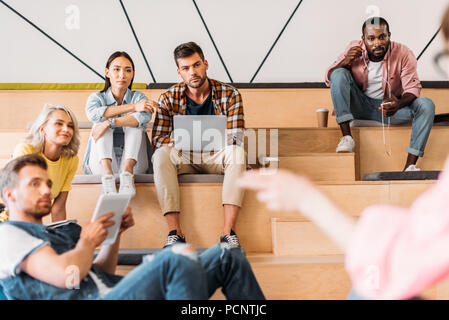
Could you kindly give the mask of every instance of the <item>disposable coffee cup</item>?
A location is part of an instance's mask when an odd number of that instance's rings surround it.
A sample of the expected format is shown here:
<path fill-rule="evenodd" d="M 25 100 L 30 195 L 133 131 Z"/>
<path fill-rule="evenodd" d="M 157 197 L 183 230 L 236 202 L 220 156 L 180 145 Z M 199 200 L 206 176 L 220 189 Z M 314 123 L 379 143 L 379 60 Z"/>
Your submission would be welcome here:
<path fill-rule="evenodd" d="M 325 108 L 321 108 L 316 110 L 318 123 L 318 127 L 327 127 L 328 123 L 328 116 L 329 110 Z"/>

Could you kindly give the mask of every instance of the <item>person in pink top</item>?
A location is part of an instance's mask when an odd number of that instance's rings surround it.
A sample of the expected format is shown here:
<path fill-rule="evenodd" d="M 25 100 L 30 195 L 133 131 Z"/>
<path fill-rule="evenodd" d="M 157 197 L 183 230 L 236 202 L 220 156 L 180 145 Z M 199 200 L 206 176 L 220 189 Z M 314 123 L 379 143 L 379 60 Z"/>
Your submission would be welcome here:
<path fill-rule="evenodd" d="M 261 174 L 258 170 L 246 171 L 239 181 L 239 187 L 256 190 L 258 199 L 266 204 L 269 209 L 276 211 L 297 211 L 312 221 L 338 245 L 345 253 L 345 268 L 350 277 L 354 289 L 352 297 L 367 299 L 409 299 L 417 296 L 426 288 L 434 284 L 449 274 L 449 208 L 447 204 L 449 189 L 449 158 L 437 183 L 415 200 L 408 209 L 389 205 L 376 205 L 365 208 L 357 222 L 336 205 L 309 180 L 284 170 L 268 169 Z"/>
<path fill-rule="evenodd" d="M 424 156 L 424 151 L 433 122 L 435 111 L 435 105 L 429 98 L 420 97 L 421 85 L 417 72 L 417 61 L 412 51 L 403 44 L 391 41 L 391 32 L 387 21 L 380 17 L 372 17 L 365 21 L 362 27 L 362 40 L 352 41 L 334 63 L 326 70 L 325 83 L 329 86 L 336 116 L 336 120 L 339 125 L 343 136 L 335 152 L 354 152 L 355 143 L 351 135 L 350 122 L 355 119 L 366 120 L 373 120 L 385 123 L 397 124 L 412 121 L 412 132 L 409 146 L 406 150 L 408 154 L 403 171 L 414 171 L 419 170 L 416 166 L 418 158 Z"/>

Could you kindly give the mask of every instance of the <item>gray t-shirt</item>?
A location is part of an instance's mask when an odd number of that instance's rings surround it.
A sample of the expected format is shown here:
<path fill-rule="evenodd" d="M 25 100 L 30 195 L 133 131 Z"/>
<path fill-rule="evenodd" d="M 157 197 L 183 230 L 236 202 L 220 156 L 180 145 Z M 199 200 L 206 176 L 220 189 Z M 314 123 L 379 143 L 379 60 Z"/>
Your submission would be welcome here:
<path fill-rule="evenodd" d="M 0 227 L 0 251 L 0 279 L 3 279 L 16 276 L 21 272 L 20 268 L 20 264 L 31 254 L 49 243 L 41 239 L 35 237 L 18 227 L 8 224 L 1 224 Z"/>
<path fill-rule="evenodd" d="M 17 276 L 21 273 L 20 264 L 33 253 L 43 247 L 50 244 L 49 242 L 35 237 L 18 227 L 5 223 L 0 225 L 0 243 L 4 245 L 0 245 L 0 280 Z M 89 275 L 95 283 L 98 289 L 100 298 L 110 291 L 110 288 L 104 284 L 98 276 L 90 270 Z"/>

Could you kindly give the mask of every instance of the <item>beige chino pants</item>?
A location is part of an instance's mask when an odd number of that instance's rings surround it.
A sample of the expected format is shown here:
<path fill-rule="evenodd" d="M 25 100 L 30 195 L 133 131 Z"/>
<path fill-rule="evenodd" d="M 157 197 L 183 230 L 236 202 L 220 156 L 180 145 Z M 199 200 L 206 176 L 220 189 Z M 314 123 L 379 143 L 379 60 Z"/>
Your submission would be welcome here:
<path fill-rule="evenodd" d="M 245 152 L 243 147 L 233 145 L 227 146 L 222 150 L 213 154 L 207 153 L 188 153 L 177 150 L 170 146 L 165 145 L 157 149 L 154 153 L 152 157 L 154 176 L 154 181 L 161 209 L 163 214 L 171 212 L 180 212 L 180 200 L 179 192 L 178 175 L 183 174 L 203 173 L 212 174 L 224 174 L 224 178 L 222 190 L 222 204 L 229 204 L 241 207 L 244 195 L 244 190 L 237 187 L 237 181 L 241 175 L 246 169 Z"/>

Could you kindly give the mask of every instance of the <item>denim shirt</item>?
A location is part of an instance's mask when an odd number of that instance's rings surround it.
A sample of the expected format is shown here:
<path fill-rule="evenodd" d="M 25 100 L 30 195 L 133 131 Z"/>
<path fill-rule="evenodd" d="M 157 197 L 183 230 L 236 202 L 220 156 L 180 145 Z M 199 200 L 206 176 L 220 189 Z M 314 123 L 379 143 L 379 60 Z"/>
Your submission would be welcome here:
<path fill-rule="evenodd" d="M 107 108 L 113 106 L 118 106 L 110 88 L 105 92 L 95 92 L 88 97 L 85 110 L 86 110 L 87 118 L 94 123 L 106 122 L 107 118 L 103 116 Z M 151 119 L 151 115 L 147 112 L 135 112 L 114 116 L 113 119 L 127 115 L 132 115 L 139 123 L 138 128 L 142 128 L 143 132 L 145 132 L 146 126 Z M 148 99 L 142 92 L 127 89 L 122 104 L 132 104 Z M 90 137 L 88 143 L 85 156 L 83 162 L 83 170 L 85 174 L 93 174 L 89 168 L 89 158 L 93 142 L 92 137 Z M 147 145 L 147 151 L 149 168 L 147 173 L 152 173 L 151 159 L 152 155 L 152 146 L 146 133 L 145 136 L 145 142 Z M 119 148 L 123 149 L 123 139 L 120 139 L 118 146 L 114 138 L 114 148 Z M 113 131 L 115 136 L 116 132 L 119 136 L 124 134 L 122 128 L 117 128 Z"/>
<path fill-rule="evenodd" d="M 20 272 L 17 276 L 0 279 L 0 284 L 6 297 L 10 299 L 31 300 L 29 299 L 50 300 L 52 299 L 65 300 L 99 299 L 99 295 L 97 286 L 94 281 L 89 275 L 84 279 L 80 281 L 79 289 L 69 289 L 57 287 L 34 278 L 24 272 Z M 33 223 L 14 221 L 6 221 L 5 224 L 10 224 L 23 230 L 35 237 L 43 240 L 49 243 L 51 247 L 55 250 L 57 254 L 62 254 L 70 250 L 74 249 L 79 239 L 81 231 L 81 227 L 73 222 L 55 227 L 42 225 Z M 121 277 L 109 274 L 92 265 L 91 269 L 107 286 L 112 287 L 121 279 Z"/>

